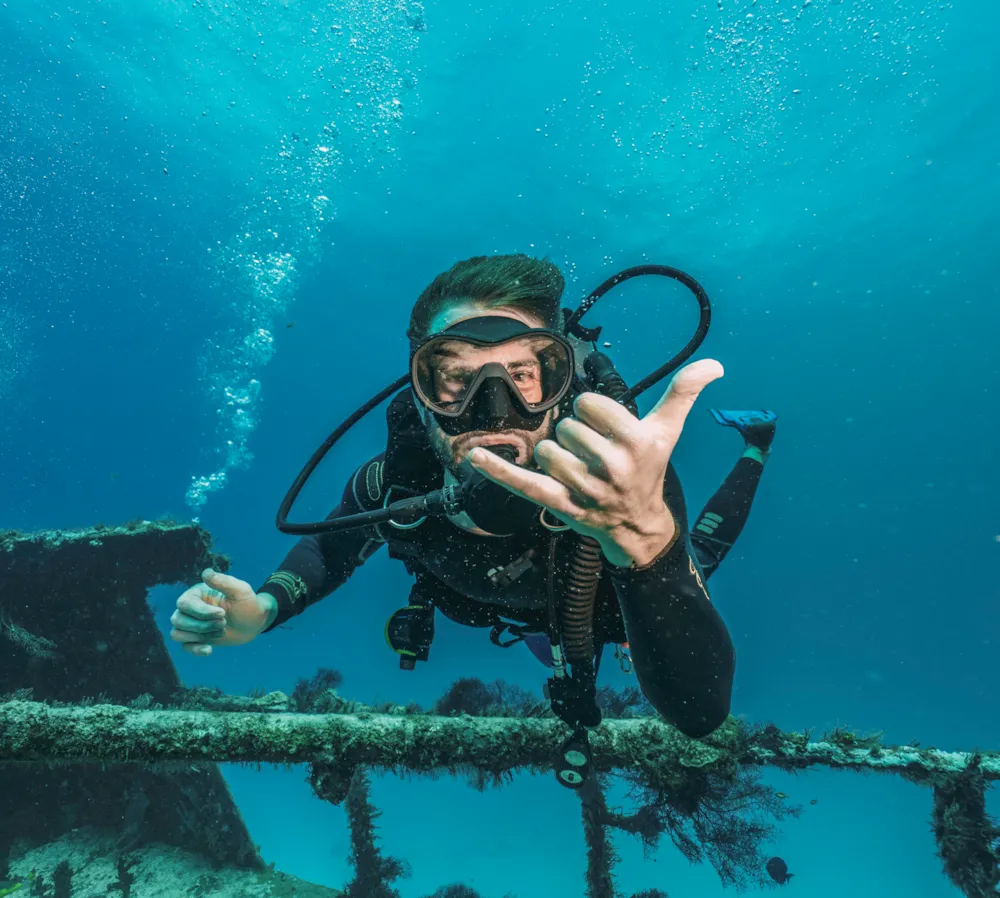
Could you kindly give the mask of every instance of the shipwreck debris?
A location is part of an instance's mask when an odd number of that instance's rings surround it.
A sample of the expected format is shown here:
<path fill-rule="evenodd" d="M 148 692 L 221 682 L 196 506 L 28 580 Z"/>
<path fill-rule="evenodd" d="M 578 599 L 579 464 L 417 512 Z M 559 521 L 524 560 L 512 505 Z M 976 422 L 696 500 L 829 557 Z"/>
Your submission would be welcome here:
<path fill-rule="evenodd" d="M 195 525 L 139 522 L 122 528 L 0 536 L 0 635 L 23 651 L 0 653 L 0 863 L 17 839 L 20 850 L 56 841 L 72 831 L 112 832 L 118 881 L 107 888 L 131 891 L 137 852 L 154 840 L 199 852 L 214 864 L 253 870 L 264 866 L 217 769 L 216 762 L 306 764 L 317 796 L 347 808 L 351 826 L 356 890 L 393 896 L 392 881 L 405 874 L 405 861 L 383 855 L 376 843 L 369 771 L 464 775 L 476 786 L 501 786 L 519 771 L 549 772 L 552 755 L 567 732 L 543 703 L 509 686 L 463 679 L 428 712 L 414 705 L 372 707 L 340 696 L 341 675 L 327 669 L 300 683 L 292 695 L 260 691 L 246 697 L 181 686 L 145 599 L 149 586 L 196 579 L 205 567 L 225 569 L 226 561 L 212 554 L 209 535 Z M 650 850 L 664 834 L 692 861 L 708 861 L 726 885 L 760 884 L 761 845 L 774 833 L 774 823 L 799 812 L 759 779 L 764 766 L 797 772 L 813 766 L 899 776 L 933 790 L 932 824 L 946 875 L 968 896 L 996 895 L 1000 830 L 985 812 L 985 790 L 1000 777 L 1000 754 L 883 744 L 880 734 L 863 735 L 842 727 L 818 736 L 730 719 L 706 739 L 692 740 L 650 713 L 637 690 L 601 693 L 605 720 L 590 736 L 596 780 L 580 796 L 588 855 L 587 886 L 591 898 L 616 898 L 609 827 L 634 835 Z M 636 809 L 608 808 L 603 790 L 613 775 L 628 780 Z M 70 861 L 50 867 L 47 876 L 66 885 L 74 870 Z M 47 572 L 44 597 L 30 592 L 39 570 Z"/>

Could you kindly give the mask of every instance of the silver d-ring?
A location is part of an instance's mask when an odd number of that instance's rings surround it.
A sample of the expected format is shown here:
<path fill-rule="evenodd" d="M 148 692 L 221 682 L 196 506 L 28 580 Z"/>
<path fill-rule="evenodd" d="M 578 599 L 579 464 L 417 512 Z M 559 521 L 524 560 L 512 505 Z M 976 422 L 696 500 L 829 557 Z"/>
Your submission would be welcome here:
<path fill-rule="evenodd" d="M 540 508 L 539 521 L 544 528 L 554 533 L 563 532 L 570 529 L 569 525 L 561 523 L 557 524 L 550 524 L 546 522 L 545 516 L 548 510 L 544 508 Z"/>
<path fill-rule="evenodd" d="M 423 516 L 413 523 L 407 524 L 401 524 L 394 521 L 390 518 L 387 522 L 395 528 L 401 530 L 409 530 L 417 528 L 427 520 L 427 516 Z M 383 508 L 387 508 L 389 503 L 391 494 L 393 487 L 390 486 L 386 493 L 383 503 Z"/>

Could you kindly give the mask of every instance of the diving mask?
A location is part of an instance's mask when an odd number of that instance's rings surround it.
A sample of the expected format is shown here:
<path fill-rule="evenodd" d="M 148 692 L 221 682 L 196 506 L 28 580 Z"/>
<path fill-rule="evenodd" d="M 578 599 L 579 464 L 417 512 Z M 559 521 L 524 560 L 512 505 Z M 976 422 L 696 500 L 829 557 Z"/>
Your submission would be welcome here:
<path fill-rule="evenodd" d="M 574 374 L 574 359 L 571 344 L 560 334 L 544 328 L 532 328 L 519 320 L 503 316 L 483 316 L 462 321 L 427 339 L 413 351 L 410 368 L 411 380 L 416 397 L 433 415 L 444 432 L 452 436 L 474 431 L 537 430 L 545 419 L 546 412 L 559 404 L 571 388 Z"/>

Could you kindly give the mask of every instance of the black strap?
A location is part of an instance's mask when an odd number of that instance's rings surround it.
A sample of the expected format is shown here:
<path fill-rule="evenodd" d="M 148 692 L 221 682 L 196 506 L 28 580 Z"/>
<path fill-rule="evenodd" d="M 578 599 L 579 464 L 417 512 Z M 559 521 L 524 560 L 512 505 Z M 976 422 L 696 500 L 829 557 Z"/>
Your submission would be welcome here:
<path fill-rule="evenodd" d="M 562 309 L 565 332 L 585 342 L 592 343 L 596 343 L 600 336 L 603 327 L 587 328 L 580 325 L 578 320 L 566 327 L 574 311 L 564 307 Z"/>
<path fill-rule="evenodd" d="M 560 625 L 559 618 L 559 609 L 555 591 L 555 567 L 557 550 L 560 540 L 560 533 L 552 533 L 550 538 L 546 572 L 546 587 L 548 630 L 551 641 L 559 640 Z"/>

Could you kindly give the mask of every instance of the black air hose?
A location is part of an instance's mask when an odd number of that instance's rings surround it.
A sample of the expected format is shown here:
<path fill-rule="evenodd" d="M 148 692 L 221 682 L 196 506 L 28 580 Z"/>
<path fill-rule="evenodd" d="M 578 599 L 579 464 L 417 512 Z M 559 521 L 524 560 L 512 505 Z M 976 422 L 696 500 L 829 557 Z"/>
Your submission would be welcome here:
<path fill-rule="evenodd" d="M 595 391 L 611 398 L 623 405 L 634 415 L 638 417 L 638 411 L 635 399 L 630 396 L 630 391 L 624 380 L 615 368 L 613 363 L 607 355 L 598 351 L 594 351 L 588 355 L 583 364 L 586 373 L 594 385 Z"/>

